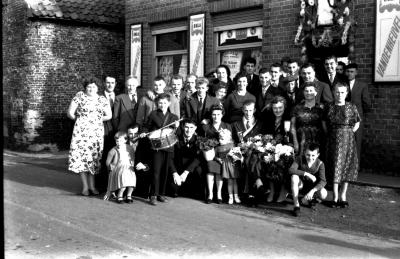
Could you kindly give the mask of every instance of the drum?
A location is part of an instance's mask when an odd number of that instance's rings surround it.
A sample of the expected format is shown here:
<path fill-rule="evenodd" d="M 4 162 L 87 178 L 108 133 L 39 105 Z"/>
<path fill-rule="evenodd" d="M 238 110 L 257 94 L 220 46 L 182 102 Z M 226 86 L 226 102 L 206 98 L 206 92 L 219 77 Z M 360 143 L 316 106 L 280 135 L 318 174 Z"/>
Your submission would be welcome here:
<path fill-rule="evenodd" d="M 170 128 L 164 128 L 166 129 L 158 130 L 154 131 L 150 133 L 148 137 L 150 141 L 152 149 L 157 151 L 160 150 L 166 149 L 171 147 L 177 143 L 177 138 L 175 134 L 175 130 L 174 130 Z"/>

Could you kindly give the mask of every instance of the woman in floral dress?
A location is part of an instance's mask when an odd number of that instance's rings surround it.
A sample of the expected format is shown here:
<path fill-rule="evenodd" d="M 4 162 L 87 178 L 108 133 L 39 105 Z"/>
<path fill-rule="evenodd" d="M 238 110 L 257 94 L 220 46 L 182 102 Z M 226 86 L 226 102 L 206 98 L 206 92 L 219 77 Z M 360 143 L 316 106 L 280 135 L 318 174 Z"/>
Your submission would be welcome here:
<path fill-rule="evenodd" d="M 68 109 L 67 116 L 71 119 L 75 121 L 72 138 L 70 146 L 68 165 L 68 170 L 80 174 L 83 187 L 82 195 L 88 196 L 90 191 L 94 194 L 99 194 L 95 188 L 94 179 L 94 175 L 99 173 L 100 165 L 100 161 L 102 156 L 104 136 L 104 129 L 103 122 L 112 118 L 111 108 L 107 99 L 103 96 L 97 94 L 100 82 L 97 78 L 91 77 L 84 81 L 84 91 L 78 92 L 72 100 Z"/>
<path fill-rule="evenodd" d="M 292 132 L 294 148 L 295 152 L 299 154 L 299 157 L 303 157 L 304 150 L 304 146 L 308 143 L 316 143 L 320 145 L 318 146 L 323 146 L 321 142 L 322 138 L 322 122 L 323 110 L 321 106 L 316 103 L 316 94 L 317 96 L 316 85 L 313 83 L 305 83 L 303 91 L 305 99 L 299 104 L 295 106 L 292 112 L 291 125 L 291 132 Z M 323 150 L 320 151 L 323 153 Z"/>
<path fill-rule="evenodd" d="M 328 175 L 333 177 L 333 198 L 332 207 L 348 207 L 348 203 L 346 195 L 349 181 L 354 181 L 357 179 L 359 163 L 357 153 L 354 133 L 357 131 L 361 120 L 359 114 L 355 105 L 345 100 L 349 90 L 347 85 L 338 82 L 334 87 L 335 102 L 328 105 L 325 112 L 324 119 L 328 126 L 329 131 L 328 136 L 328 168 L 332 172 Z M 340 196 L 339 195 L 339 185 L 341 185 Z"/>

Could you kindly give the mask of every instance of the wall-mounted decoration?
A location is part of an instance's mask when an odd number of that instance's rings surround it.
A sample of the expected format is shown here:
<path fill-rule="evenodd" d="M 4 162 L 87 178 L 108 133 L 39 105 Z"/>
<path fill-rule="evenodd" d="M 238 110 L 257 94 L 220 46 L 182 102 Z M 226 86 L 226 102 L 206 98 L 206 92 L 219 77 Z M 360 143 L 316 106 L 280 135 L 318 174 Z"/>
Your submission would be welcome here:
<path fill-rule="evenodd" d="M 134 24 L 136 25 L 131 25 L 131 34 L 130 39 L 131 37 L 130 52 L 130 75 L 136 76 L 138 78 L 139 84 L 140 86 L 141 84 L 141 59 L 142 55 L 141 51 L 142 47 L 142 25 L 140 24 Z"/>
<path fill-rule="evenodd" d="M 350 60 L 354 49 L 354 35 L 352 28 L 355 22 L 351 11 L 351 0 L 300 0 L 300 21 L 294 41 L 296 45 L 301 46 L 302 60 L 304 63 L 308 58 L 307 56 L 311 53 L 318 56 L 330 55 L 345 56 L 349 56 Z"/>
<path fill-rule="evenodd" d="M 193 73 L 199 76 L 204 76 L 204 50 L 205 42 L 204 44 L 205 26 L 205 14 L 198 14 L 190 16 L 190 41 L 189 64 L 190 73 Z"/>
<path fill-rule="evenodd" d="M 397 0 L 378 0 L 376 3 L 376 31 L 375 40 L 376 38 L 375 47 L 375 60 L 374 77 L 376 82 L 391 82 L 400 81 L 400 2 Z"/>

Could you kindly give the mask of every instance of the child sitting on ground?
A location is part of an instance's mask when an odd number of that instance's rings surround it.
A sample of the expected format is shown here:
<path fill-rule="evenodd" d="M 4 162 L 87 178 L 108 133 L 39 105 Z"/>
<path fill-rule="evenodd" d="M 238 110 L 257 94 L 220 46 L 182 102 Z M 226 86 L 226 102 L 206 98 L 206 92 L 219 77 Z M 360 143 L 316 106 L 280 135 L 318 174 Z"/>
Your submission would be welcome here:
<path fill-rule="evenodd" d="M 116 146 L 109 151 L 106 162 L 106 165 L 109 171 L 109 175 L 107 192 L 105 196 L 104 195 L 104 200 L 108 200 L 113 192 L 118 190 L 117 203 L 122 203 L 124 200 L 123 194 L 127 188 L 127 192 L 125 201 L 128 203 L 132 203 L 132 193 L 136 185 L 136 176 L 134 170 L 134 158 L 135 148 L 137 148 L 127 144 L 127 133 L 119 131 L 115 134 L 115 138 Z"/>
<path fill-rule="evenodd" d="M 306 146 L 305 151 L 303 156 L 298 158 L 296 162 L 295 160 L 289 170 L 289 172 L 291 175 L 291 184 L 293 199 L 294 206 L 293 213 L 294 216 L 298 216 L 300 214 L 299 191 L 300 189 L 305 195 L 302 200 L 302 205 L 310 205 L 312 206 L 316 204 L 316 200 L 314 194 L 316 193 L 319 198 L 323 200 L 327 198 L 327 190 L 323 187 L 326 185 L 325 170 L 325 166 L 323 162 L 318 158 L 320 154 L 318 144 L 311 143 Z"/>

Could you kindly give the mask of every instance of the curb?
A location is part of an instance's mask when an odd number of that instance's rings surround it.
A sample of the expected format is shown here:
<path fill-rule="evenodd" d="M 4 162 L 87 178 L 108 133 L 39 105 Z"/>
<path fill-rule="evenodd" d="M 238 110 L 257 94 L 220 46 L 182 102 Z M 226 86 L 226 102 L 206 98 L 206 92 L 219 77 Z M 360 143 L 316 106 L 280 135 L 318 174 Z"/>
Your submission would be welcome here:
<path fill-rule="evenodd" d="M 3 149 L 3 156 L 15 156 L 29 158 L 33 158 L 44 159 L 42 158 L 51 159 L 56 159 L 67 158 L 68 156 L 68 151 L 64 151 L 55 153 L 31 153 L 12 151 L 7 149 Z"/>
<path fill-rule="evenodd" d="M 359 181 L 355 182 L 351 182 L 352 184 L 360 186 L 364 186 L 375 187 L 383 188 L 396 189 L 400 190 L 400 186 L 386 185 L 384 184 L 374 183 Z"/>

